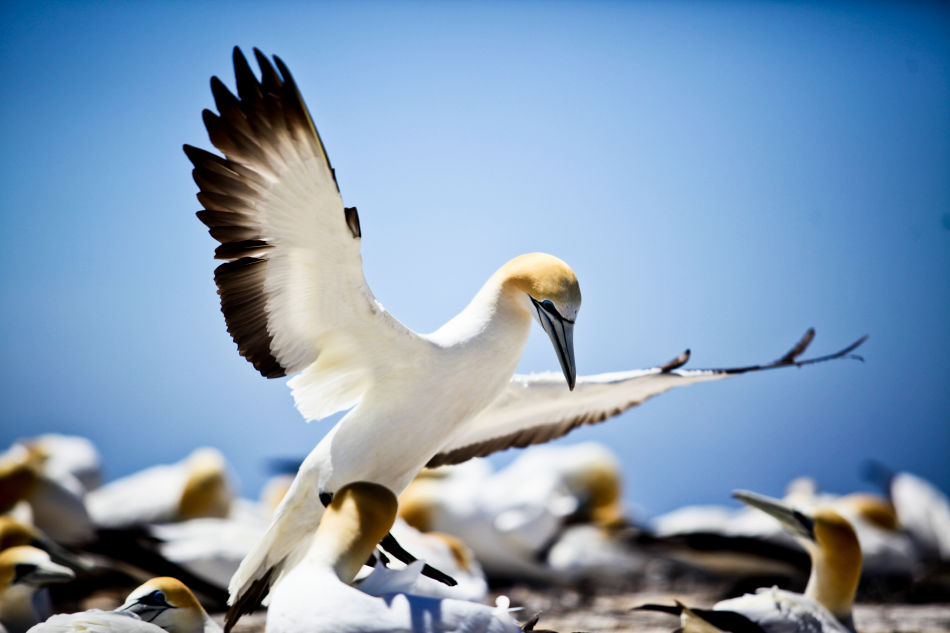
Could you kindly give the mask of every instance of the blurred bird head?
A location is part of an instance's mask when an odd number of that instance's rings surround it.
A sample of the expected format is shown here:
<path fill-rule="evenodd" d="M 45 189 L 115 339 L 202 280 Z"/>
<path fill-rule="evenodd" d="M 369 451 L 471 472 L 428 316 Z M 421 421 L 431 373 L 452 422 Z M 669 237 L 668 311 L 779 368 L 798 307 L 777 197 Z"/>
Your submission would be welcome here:
<path fill-rule="evenodd" d="M 75 578 L 75 574 L 71 569 L 53 562 L 45 551 L 26 545 L 21 545 L 8 548 L 0 552 L 0 592 L 15 585 L 23 585 L 33 587 L 38 587 L 54 583 L 68 582 Z"/>
<path fill-rule="evenodd" d="M 224 518 L 228 516 L 234 494 L 228 480 L 226 461 L 218 450 L 206 447 L 195 450 L 185 461 L 187 472 L 187 479 L 178 504 L 178 514 L 181 519 L 187 519 L 209 517 Z"/>
<path fill-rule="evenodd" d="M 820 507 L 807 511 L 800 511 L 779 500 L 747 491 L 735 491 L 733 496 L 748 505 L 763 511 L 777 519 L 805 548 L 811 559 L 812 567 L 805 595 L 819 602 L 841 621 L 852 626 L 851 611 L 861 572 L 862 554 L 856 533 L 850 523 L 837 512 L 829 508 Z"/>
<path fill-rule="evenodd" d="M 576 370 L 573 345 L 573 328 L 581 302 L 581 295 L 576 275 L 566 263 L 556 257 L 542 253 L 531 253 L 514 258 L 504 265 L 500 271 L 504 279 L 503 285 L 522 294 L 524 307 L 535 318 L 552 341 L 569 387 L 573 390 L 576 379 Z"/>

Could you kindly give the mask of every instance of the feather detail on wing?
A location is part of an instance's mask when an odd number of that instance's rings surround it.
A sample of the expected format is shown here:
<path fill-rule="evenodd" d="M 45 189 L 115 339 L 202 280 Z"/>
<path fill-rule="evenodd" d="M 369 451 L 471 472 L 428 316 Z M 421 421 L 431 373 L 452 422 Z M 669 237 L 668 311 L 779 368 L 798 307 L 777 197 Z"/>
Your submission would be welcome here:
<path fill-rule="evenodd" d="M 842 357 L 861 358 L 850 353 L 866 340 L 866 336 L 844 349 L 832 354 L 812 359 L 798 360 L 814 336 L 814 329 L 809 329 L 801 340 L 786 354 L 774 362 L 735 368 L 686 370 L 680 368 L 689 359 L 689 351 L 659 367 L 578 377 L 575 389 L 571 391 L 566 388 L 562 374 L 552 372 L 530 375 L 515 375 L 508 386 L 496 400 L 474 418 L 426 464 L 430 467 L 458 463 L 477 456 L 483 456 L 512 447 L 524 447 L 553 440 L 582 425 L 599 423 L 670 389 L 745 373 L 788 366 L 801 366 Z"/>
<path fill-rule="evenodd" d="M 355 208 L 344 208 L 333 171 L 322 142 L 290 72 L 278 57 L 273 58 L 277 69 L 260 51 L 254 50 L 262 75 L 258 81 L 239 48 L 234 50 L 237 97 L 215 76 L 210 82 L 218 113 L 205 110 L 202 115 L 211 140 L 224 157 L 187 145 L 183 148 L 194 166 L 193 176 L 200 189 L 198 198 L 204 208 L 197 215 L 220 244 L 214 257 L 226 260 L 214 273 L 227 326 L 241 353 L 265 376 L 271 378 L 300 372 L 323 356 L 367 352 L 370 358 L 381 342 L 399 341 L 408 331 L 380 307 L 363 279 L 360 251 L 361 225 Z M 312 420 L 353 405 L 371 378 L 371 362 L 345 364 L 331 361 L 295 385 L 295 394 L 305 416 Z M 308 402 L 320 400 L 314 411 L 304 411 Z M 318 394 L 312 398 L 305 393 L 312 388 Z"/>

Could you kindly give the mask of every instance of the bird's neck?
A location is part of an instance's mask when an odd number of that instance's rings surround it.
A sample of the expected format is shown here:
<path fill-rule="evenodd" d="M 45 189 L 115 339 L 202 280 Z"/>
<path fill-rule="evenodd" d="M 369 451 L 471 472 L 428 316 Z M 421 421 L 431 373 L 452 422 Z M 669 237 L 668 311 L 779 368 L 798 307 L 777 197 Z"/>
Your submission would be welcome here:
<path fill-rule="evenodd" d="M 853 626 L 851 618 L 852 608 L 860 577 L 861 562 L 859 557 L 856 561 L 850 551 L 820 551 L 813 554 L 811 572 L 805 591 L 805 595 L 823 605 L 840 621 L 847 626 Z"/>
<path fill-rule="evenodd" d="M 376 543 L 364 535 L 357 527 L 345 532 L 330 529 L 329 520 L 327 525 L 321 525 L 313 536 L 310 547 L 303 563 L 315 573 L 330 572 L 344 583 L 350 583 L 375 550 Z"/>
<path fill-rule="evenodd" d="M 530 305 L 527 296 L 508 282 L 504 276 L 496 273 L 483 286 L 466 307 L 457 315 L 429 336 L 432 341 L 445 347 L 467 347 L 475 343 L 480 344 L 499 342 L 507 346 L 516 345 L 519 354 L 527 339 L 531 321 Z"/>
<path fill-rule="evenodd" d="M 17 584 L 0 591 L 0 630 L 5 629 L 7 633 L 23 633 L 39 621 L 45 618 L 47 614 L 39 614 L 34 606 L 34 597 L 37 589 L 31 586 Z"/>

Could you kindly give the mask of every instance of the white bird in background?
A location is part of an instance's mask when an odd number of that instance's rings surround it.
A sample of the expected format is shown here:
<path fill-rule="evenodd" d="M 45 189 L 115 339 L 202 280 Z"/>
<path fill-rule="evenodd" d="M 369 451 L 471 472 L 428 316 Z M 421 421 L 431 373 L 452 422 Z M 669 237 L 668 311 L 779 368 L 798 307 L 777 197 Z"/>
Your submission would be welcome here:
<path fill-rule="evenodd" d="M 834 510 L 821 507 L 806 511 L 799 510 L 779 500 L 745 491 L 738 491 L 733 495 L 745 503 L 774 517 L 804 546 L 811 560 L 811 571 L 804 595 L 774 587 L 758 589 L 757 593 L 721 601 L 710 610 L 692 609 L 695 613 L 724 631 L 757 630 L 750 627 L 750 622 L 767 633 L 839 633 L 854 632 L 852 609 L 861 573 L 862 555 L 857 536 L 851 524 Z M 644 605 L 638 609 L 680 613 L 683 606 Z M 735 628 L 742 623 L 746 628 Z"/>
<path fill-rule="evenodd" d="M 86 503 L 90 514 L 97 526 L 114 528 L 162 522 L 177 521 L 201 517 L 227 517 L 235 494 L 228 481 L 226 461 L 217 449 L 207 447 L 195 450 L 189 456 L 177 463 L 152 466 L 109 483 L 87 494 Z"/>
<path fill-rule="evenodd" d="M 44 586 L 54 583 L 68 582 L 75 577 L 73 570 L 53 562 L 45 551 L 29 546 L 17 546 L 4 549 L 0 554 L 0 633 L 23 633 L 33 625 L 47 618 L 50 614 L 50 602 Z"/>
<path fill-rule="evenodd" d="M 307 554 L 277 582 L 272 591 L 267 613 L 266 630 L 270 633 L 363 633 L 399 631 L 410 633 L 522 633 L 522 628 L 508 615 L 506 607 L 494 607 L 464 600 L 430 598 L 394 592 L 376 598 L 349 584 L 393 524 L 396 516 L 397 503 L 395 495 L 383 486 L 367 482 L 354 482 L 338 489 L 312 537 L 307 539 Z M 407 572 L 419 572 L 416 562 Z"/>
<path fill-rule="evenodd" d="M 455 535 L 471 546 L 489 575 L 495 578 L 532 578 L 550 580 L 563 577 L 544 562 L 545 549 L 556 548 L 568 522 L 590 524 L 597 528 L 616 526 L 624 522 L 620 466 L 615 456 L 604 446 L 593 441 L 569 446 L 540 446 L 522 454 L 506 467 L 494 473 L 488 463 L 475 460 L 442 469 L 423 471 L 400 495 L 400 516 L 420 530 L 444 532 Z M 593 563 L 589 550 L 575 557 L 571 545 L 566 541 L 558 550 L 558 567 L 567 572 L 563 578 L 582 575 L 587 562 Z M 595 548 L 608 545 L 596 530 L 575 532 L 570 542 Z"/>
<path fill-rule="evenodd" d="M 121 606 L 113 611 L 105 611 L 96 609 L 68 614 L 57 614 L 30 629 L 28 633 L 77 633 L 95 631 L 102 633 L 220 633 L 221 627 L 213 621 L 186 585 L 173 577 L 157 577 L 149 580 L 132 591 Z"/>
<path fill-rule="evenodd" d="M 16 443 L 0 455 L 0 513 L 13 512 L 19 520 L 30 523 L 58 543 L 66 545 L 82 544 L 95 539 L 95 527 L 87 511 L 84 499 L 85 489 L 74 476 L 62 472 L 52 475 L 45 471 L 45 455 L 26 444 Z M 29 511 L 23 512 L 24 505 Z"/>
<path fill-rule="evenodd" d="M 303 555 L 306 538 L 321 519 L 324 501 L 346 482 L 368 479 L 399 493 L 423 467 L 453 463 L 507 448 L 549 441 L 580 425 L 599 422 L 672 387 L 717 379 L 752 370 L 817 362 L 795 360 L 812 338 L 810 331 L 798 346 L 773 364 L 728 370 L 680 371 L 687 354 L 660 368 L 576 378 L 572 333 L 582 298 L 574 272 L 560 259 L 540 252 L 516 257 L 494 272 L 465 309 L 432 334 L 416 334 L 390 315 L 373 296 L 363 276 L 360 253 L 361 226 L 355 207 L 344 207 L 326 151 L 291 75 L 279 57 L 272 63 L 255 49 L 262 76 L 258 81 L 239 48 L 234 50 L 237 98 L 214 76 L 210 83 L 219 113 L 202 112 L 211 141 L 224 157 L 186 145 L 203 210 L 197 214 L 220 243 L 214 256 L 227 261 L 214 271 L 225 319 L 240 352 L 267 378 L 298 374 L 289 383 L 298 409 L 308 421 L 351 409 L 307 457 L 264 538 L 244 561 L 230 584 L 232 607 L 226 628 L 264 595 L 269 584 Z M 551 338 L 568 388 L 554 374 L 513 378 L 534 319 Z M 826 358 L 845 356 L 862 341 Z"/>
<path fill-rule="evenodd" d="M 909 472 L 892 470 L 882 464 L 872 462 L 867 465 L 866 476 L 880 485 L 888 494 L 899 524 L 911 537 L 922 561 L 931 565 L 950 562 L 950 500 L 947 495 L 930 482 L 920 476 Z"/>
<path fill-rule="evenodd" d="M 44 475 L 65 482 L 77 479 L 85 491 L 92 490 L 101 485 L 101 457 L 93 442 L 86 437 L 51 433 L 17 441 L 42 458 Z"/>

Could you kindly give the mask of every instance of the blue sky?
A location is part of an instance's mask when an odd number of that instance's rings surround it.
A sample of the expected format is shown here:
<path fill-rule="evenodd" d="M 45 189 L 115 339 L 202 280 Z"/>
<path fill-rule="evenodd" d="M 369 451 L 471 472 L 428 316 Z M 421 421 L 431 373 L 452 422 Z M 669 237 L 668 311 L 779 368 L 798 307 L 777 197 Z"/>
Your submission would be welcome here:
<path fill-rule="evenodd" d="M 282 380 L 265 381 L 236 353 L 219 312 L 212 276 L 214 243 L 193 214 L 199 207 L 182 142 L 210 148 L 199 113 L 213 104 L 207 80 L 215 73 L 233 86 L 230 56 L 234 44 L 282 56 L 293 71 L 333 159 L 345 203 L 361 210 L 365 275 L 382 304 L 411 328 L 430 332 L 461 309 L 492 271 L 515 254 L 543 249 L 573 265 L 585 296 L 574 337 L 580 374 L 652 366 L 692 348 L 692 367 L 724 366 L 773 360 L 812 325 L 817 331 L 813 353 L 831 352 L 869 332 L 862 363 L 847 361 L 744 377 L 670 392 L 605 424 L 582 429 L 563 440 L 608 442 L 624 463 L 628 501 L 645 515 L 687 503 L 722 502 L 739 486 L 776 495 L 790 478 L 809 473 L 828 491 L 863 489 L 859 467 L 869 457 L 950 486 L 950 12 L 938 5 L 887 3 L 560 3 L 34 2 L 0 4 L 0 65 L 5 87 L 0 103 L 2 248 L 0 275 L 0 444 L 45 431 L 82 433 L 98 443 L 111 478 L 157 462 L 177 460 L 197 445 L 216 445 L 227 454 L 246 494 L 254 496 L 264 479 L 266 458 L 305 454 L 332 424 L 302 422 Z M 557 360 L 544 334 L 535 327 L 520 370 L 557 370 Z"/>

